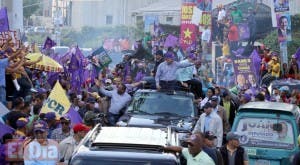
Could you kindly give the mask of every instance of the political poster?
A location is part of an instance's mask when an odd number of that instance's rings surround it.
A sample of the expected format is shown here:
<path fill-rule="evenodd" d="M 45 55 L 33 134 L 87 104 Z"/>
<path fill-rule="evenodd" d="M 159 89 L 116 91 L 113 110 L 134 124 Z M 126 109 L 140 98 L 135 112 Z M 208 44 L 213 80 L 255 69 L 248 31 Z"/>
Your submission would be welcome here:
<path fill-rule="evenodd" d="M 237 59 L 233 60 L 233 63 L 235 75 L 236 84 L 241 88 L 246 87 L 256 86 L 257 82 L 256 81 L 255 75 L 251 69 L 251 59 L 249 58 L 239 58 L 241 59 Z"/>
<path fill-rule="evenodd" d="M 267 148 L 271 147 L 275 149 L 292 149 L 294 148 L 295 140 L 293 137 L 293 128 L 291 123 L 285 120 L 279 119 L 261 118 L 257 118 L 247 117 L 241 119 L 238 124 L 236 131 L 241 136 L 239 140 L 242 145 L 245 146 L 252 146 L 254 145 L 258 147 Z"/>
<path fill-rule="evenodd" d="M 178 38 L 175 36 L 171 34 L 169 34 L 166 39 L 164 45 L 165 48 L 177 46 L 175 45 L 178 45 Z"/>
<path fill-rule="evenodd" d="M 289 14 L 285 13 L 279 13 L 281 14 L 276 14 L 277 23 L 278 31 L 278 41 L 281 42 L 291 41 L 292 40 L 291 33 L 291 19 Z"/>
<path fill-rule="evenodd" d="M 62 87 L 58 81 L 57 81 L 51 92 L 43 106 L 40 113 L 42 113 L 55 112 L 58 117 L 62 116 L 67 113 L 71 105 L 71 104 L 67 96 L 65 91 Z"/>
<path fill-rule="evenodd" d="M 193 9 L 195 5 L 195 3 L 183 3 L 181 11 L 181 26 L 180 41 L 180 45 L 184 51 L 196 41 L 196 36 L 198 32 L 198 29 L 196 25 L 195 25 L 191 22 L 193 14 Z"/>
<path fill-rule="evenodd" d="M 197 8 L 198 8 L 202 11 L 211 12 L 212 10 L 212 0 L 196 0 L 196 4 Z"/>
<path fill-rule="evenodd" d="M 103 47 L 101 47 L 99 48 L 92 53 L 92 60 L 94 65 L 97 65 L 95 66 L 102 68 L 100 67 L 105 66 L 107 67 L 112 61 L 111 57 L 109 56 Z"/>
<path fill-rule="evenodd" d="M 277 12 L 285 12 L 289 11 L 289 0 L 274 0 L 274 11 Z"/>

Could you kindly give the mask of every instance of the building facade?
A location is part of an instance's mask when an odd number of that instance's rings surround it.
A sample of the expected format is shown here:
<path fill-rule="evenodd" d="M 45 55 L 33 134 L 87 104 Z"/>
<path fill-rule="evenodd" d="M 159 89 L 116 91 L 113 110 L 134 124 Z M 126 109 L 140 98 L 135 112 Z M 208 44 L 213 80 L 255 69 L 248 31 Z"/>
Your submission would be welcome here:
<path fill-rule="evenodd" d="M 12 30 L 21 31 L 21 33 L 24 29 L 23 28 L 23 0 L 0 0 L 1 9 L 3 7 L 7 7 L 7 11 L 9 23 L 9 28 Z"/>
<path fill-rule="evenodd" d="M 148 6 L 159 1 L 160 0 L 95 0 L 91 1 L 87 0 L 70 0 L 70 26 L 76 29 L 79 29 L 84 26 L 89 26 L 93 27 L 106 26 L 129 25 L 134 25 L 131 17 L 131 11 L 144 7 Z"/>

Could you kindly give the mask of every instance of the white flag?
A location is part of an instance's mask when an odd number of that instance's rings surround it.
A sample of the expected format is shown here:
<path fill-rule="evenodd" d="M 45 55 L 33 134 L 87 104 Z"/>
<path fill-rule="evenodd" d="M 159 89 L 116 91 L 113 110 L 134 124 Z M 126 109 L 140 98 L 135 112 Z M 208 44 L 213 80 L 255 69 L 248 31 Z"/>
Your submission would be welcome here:
<path fill-rule="evenodd" d="M 196 24 L 194 25 L 199 25 L 202 15 L 202 11 L 198 8 L 195 6 L 194 5 L 192 19 L 191 18 L 191 23 Z"/>

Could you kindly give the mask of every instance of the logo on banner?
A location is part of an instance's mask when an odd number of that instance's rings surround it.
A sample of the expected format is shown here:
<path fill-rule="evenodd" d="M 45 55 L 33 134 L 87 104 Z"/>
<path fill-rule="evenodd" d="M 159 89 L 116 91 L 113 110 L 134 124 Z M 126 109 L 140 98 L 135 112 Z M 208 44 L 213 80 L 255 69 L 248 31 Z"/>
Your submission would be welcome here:
<path fill-rule="evenodd" d="M 55 115 L 61 116 L 68 112 L 69 108 L 70 108 L 71 104 L 67 96 L 65 91 L 62 87 L 59 82 L 57 82 L 51 92 L 48 98 L 42 108 L 41 113 L 54 112 L 57 114 Z"/>

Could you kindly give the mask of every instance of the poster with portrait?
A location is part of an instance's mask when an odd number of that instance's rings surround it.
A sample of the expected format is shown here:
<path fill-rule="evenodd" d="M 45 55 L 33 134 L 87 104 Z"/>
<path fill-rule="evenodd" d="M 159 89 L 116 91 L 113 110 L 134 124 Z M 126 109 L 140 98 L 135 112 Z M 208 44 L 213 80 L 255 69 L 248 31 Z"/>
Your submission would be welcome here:
<path fill-rule="evenodd" d="M 278 31 L 278 41 L 281 42 L 291 41 L 292 40 L 291 33 L 291 18 L 289 14 L 282 13 L 280 14 L 276 14 L 277 23 Z"/>
<path fill-rule="evenodd" d="M 256 78 L 252 70 L 251 69 L 251 59 L 249 58 L 243 58 L 241 59 L 237 59 L 233 60 L 233 63 L 235 75 L 236 84 L 240 87 L 247 87 L 256 86 L 257 83 Z"/>
<path fill-rule="evenodd" d="M 259 118 L 248 117 L 241 119 L 238 123 L 238 125 L 236 131 L 240 136 L 241 134 L 241 138 L 239 139 L 241 144 L 245 146 L 251 146 L 271 148 L 282 149 L 292 149 L 294 146 L 295 141 L 293 137 L 293 128 L 292 124 L 288 121 L 280 119 L 264 118 Z"/>
<path fill-rule="evenodd" d="M 289 0 L 274 0 L 274 11 L 277 12 L 284 12 L 289 11 Z"/>

